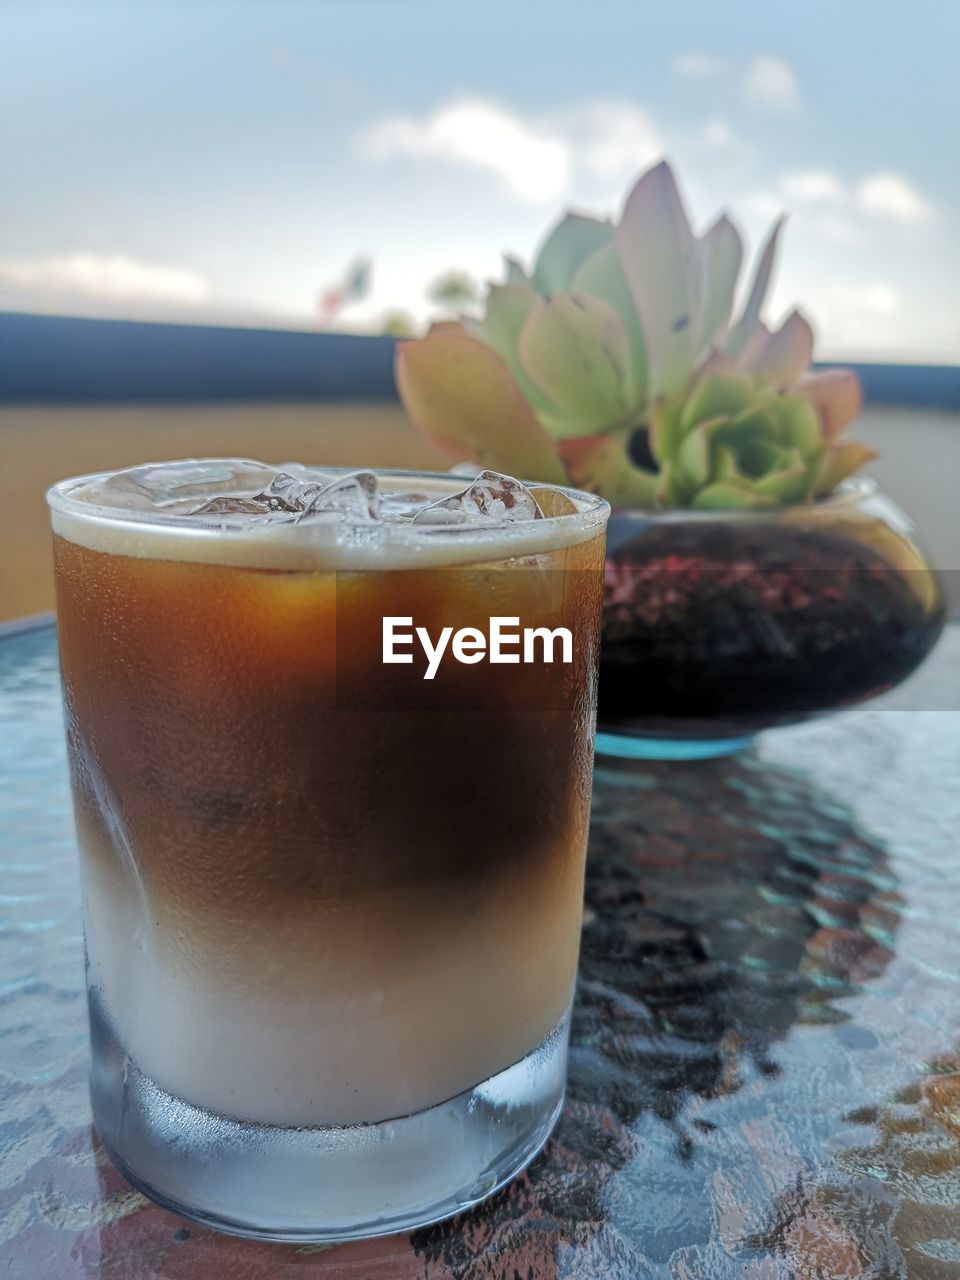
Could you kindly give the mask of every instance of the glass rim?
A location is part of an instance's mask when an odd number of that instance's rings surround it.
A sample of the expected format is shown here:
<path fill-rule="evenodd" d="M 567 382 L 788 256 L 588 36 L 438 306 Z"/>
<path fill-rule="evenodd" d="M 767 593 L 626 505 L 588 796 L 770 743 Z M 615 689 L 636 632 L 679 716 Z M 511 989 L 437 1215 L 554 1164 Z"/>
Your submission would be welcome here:
<path fill-rule="evenodd" d="M 360 534 L 374 530 L 381 545 L 489 547 L 494 550 L 518 540 L 573 545 L 606 526 L 611 504 L 598 495 L 567 486 L 523 480 L 526 486 L 563 492 L 579 509 L 574 513 L 526 521 L 492 521 L 458 525 L 415 525 L 408 522 L 375 522 L 340 514 L 335 520 L 293 522 L 221 518 L 204 522 L 191 516 L 163 511 L 116 507 L 71 496 L 83 485 L 135 470 L 188 463 L 199 464 L 250 460 L 220 457 L 170 459 L 72 476 L 51 485 L 44 494 L 57 532 L 57 516 L 80 525 L 175 537 L 179 542 L 221 540 L 254 544 L 268 540 L 286 543 L 320 544 L 352 532 Z M 382 480 L 434 482 L 444 490 L 437 497 L 458 493 L 470 483 L 466 477 L 424 469 L 368 467 L 319 467 L 311 468 L 336 477 L 369 470 Z"/>

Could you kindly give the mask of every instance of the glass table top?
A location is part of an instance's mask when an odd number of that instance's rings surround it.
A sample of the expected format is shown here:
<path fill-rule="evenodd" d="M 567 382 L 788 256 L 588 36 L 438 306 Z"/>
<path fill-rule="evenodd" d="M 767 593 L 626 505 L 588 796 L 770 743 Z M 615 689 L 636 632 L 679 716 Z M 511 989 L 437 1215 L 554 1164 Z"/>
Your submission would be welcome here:
<path fill-rule="evenodd" d="M 638 1280 L 786 1280 L 831 1277 L 937 1280 L 960 1277 L 960 627 L 953 625 L 921 671 L 895 693 L 835 718 L 765 735 L 754 750 L 727 760 L 674 764 L 602 764 L 597 768 L 582 947 L 566 1107 L 553 1139 L 525 1175 L 490 1201 L 460 1218 L 405 1236 L 331 1247 L 264 1244 L 221 1237 L 152 1206 L 111 1168 L 91 1129 L 86 1090 L 87 1040 L 78 880 L 62 730 L 54 629 L 48 625 L 0 637 L 0 1275 L 26 1280 L 90 1277 L 274 1280 L 345 1277 L 379 1280 Z"/>

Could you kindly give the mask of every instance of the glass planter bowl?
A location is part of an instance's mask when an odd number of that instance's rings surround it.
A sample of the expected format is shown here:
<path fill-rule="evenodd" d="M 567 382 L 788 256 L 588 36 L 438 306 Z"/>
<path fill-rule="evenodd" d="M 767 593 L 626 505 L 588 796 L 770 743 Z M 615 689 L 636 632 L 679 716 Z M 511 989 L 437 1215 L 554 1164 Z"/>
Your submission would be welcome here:
<path fill-rule="evenodd" d="M 769 510 L 615 510 L 609 521 L 597 740 L 598 754 L 644 758 L 692 759 L 724 754 L 745 747 L 758 731 L 805 720 L 869 698 L 900 683 L 927 655 L 944 627 L 945 609 L 939 582 L 915 540 L 914 529 L 905 514 L 867 478 L 846 481 L 831 497 L 813 504 Z"/>

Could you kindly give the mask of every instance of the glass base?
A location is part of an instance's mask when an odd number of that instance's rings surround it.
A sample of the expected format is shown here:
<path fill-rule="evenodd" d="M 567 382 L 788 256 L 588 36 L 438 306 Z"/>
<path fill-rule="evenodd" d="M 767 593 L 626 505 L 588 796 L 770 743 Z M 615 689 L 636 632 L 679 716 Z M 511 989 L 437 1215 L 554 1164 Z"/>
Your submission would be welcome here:
<path fill-rule="evenodd" d="M 595 750 L 597 756 L 642 760 L 679 761 L 701 760 L 733 754 L 750 746 L 754 740 L 752 735 L 713 739 L 652 737 L 636 736 L 609 731 L 599 730 L 596 736 Z"/>
<path fill-rule="evenodd" d="M 247 1122 L 206 1111 L 169 1094 L 139 1070 L 117 1041 L 94 993 L 90 997 L 92 1053 L 91 1094 L 96 1127 L 109 1156 L 125 1177 L 148 1197 L 188 1219 L 229 1234 L 276 1241 L 307 1242 L 342 1241 L 409 1230 L 452 1216 L 488 1197 L 518 1174 L 543 1147 L 559 1116 L 565 1085 L 569 1011 L 544 1041 L 522 1060 L 454 1098 L 412 1115 L 367 1125 L 293 1128 Z"/>

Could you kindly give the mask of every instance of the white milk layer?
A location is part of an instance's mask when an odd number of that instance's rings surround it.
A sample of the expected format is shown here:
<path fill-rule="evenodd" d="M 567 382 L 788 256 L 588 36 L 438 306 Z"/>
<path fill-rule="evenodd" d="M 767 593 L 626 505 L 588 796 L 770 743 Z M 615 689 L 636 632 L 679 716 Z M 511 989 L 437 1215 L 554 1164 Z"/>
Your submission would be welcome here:
<path fill-rule="evenodd" d="M 84 858 L 84 902 L 90 985 L 96 988 L 118 1038 L 137 1066 L 168 1092 L 213 1112 L 273 1125 L 349 1125 L 404 1116 L 453 1097 L 526 1056 L 548 1035 L 569 1006 L 575 977 L 582 907 L 582 870 L 552 885 L 510 882 L 481 902 L 438 897 L 427 887 L 338 913 L 313 924 L 314 936 L 301 923 L 278 920 L 273 937 L 254 937 L 248 951 L 226 955 L 215 938 L 207 941 L 184 919 L 181 929 L 138 890 L 132 878 L 104 872 L 103 852 Z M 97 836 L 81 832 L 87 849 Z"/>

